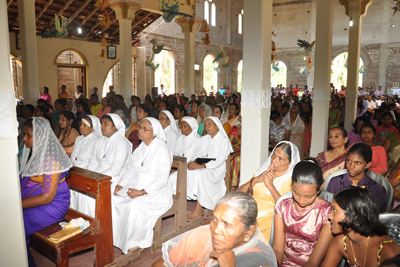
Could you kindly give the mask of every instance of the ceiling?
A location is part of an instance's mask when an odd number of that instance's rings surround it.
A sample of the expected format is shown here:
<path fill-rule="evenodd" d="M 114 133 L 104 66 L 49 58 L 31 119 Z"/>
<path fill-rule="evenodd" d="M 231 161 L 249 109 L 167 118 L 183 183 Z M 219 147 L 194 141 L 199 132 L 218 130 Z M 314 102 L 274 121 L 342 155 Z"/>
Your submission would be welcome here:
<path fill-rule="evenodd" d="M 97 0 L 35 0 L 36 26 L 36 34 L 39 35 L 44 32 L 55 28 L 55 14 L 64 16 L 65 18 L 70 19 L 70 23 L 67 25 L 68 35 L 66 38 L 78 39 L 82 40 L 100 42 L 102 37 L 106 32 L 108 34 L 107 43 L 112 44 L 119 43 L 119 24 L 114 12 L 110 7 L 103 9 L 94 6 Z M 143 10 L 138 10 L 132 24 L 132 29 L 133 41 L 139 39 L 139 33 L 149 26 L 160 17 L 160 14 L 150 12 Z M 19 32 L 19 26 L 18 5 L 17 0 L 7 0 L 9 31 Z M 106 10 L 110 16 L 112 23 L 109 27 L 102 28 L 98 19 L 98 15 L 103 15 Z M 80 26 L 83 32 L 79 35 L 77 31 Z"/>

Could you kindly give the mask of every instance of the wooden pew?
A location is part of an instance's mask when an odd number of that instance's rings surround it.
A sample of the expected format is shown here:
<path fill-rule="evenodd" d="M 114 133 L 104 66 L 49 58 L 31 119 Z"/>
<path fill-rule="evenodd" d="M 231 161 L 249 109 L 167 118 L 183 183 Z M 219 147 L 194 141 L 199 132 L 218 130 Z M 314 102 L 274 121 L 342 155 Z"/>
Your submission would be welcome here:
<path fill-rule="evenodd" d="M 69 221 L 73 219 L 81 217 L 90 222 L 90 227 L 80 234 L 72 238 L 58 244 L 53 243 L 48 240 L 47 236 L 62 229 L 57 223 L 47 227 L 35 233 L 31 237 L 30 244 L 38 251 L 56 263 L 58 267 L 67 267 L 69 264 L 69 254 L 77 252 L 94 247 L 95 255 L 94 266 L 99 267 L 105 266 L 114 261 L 114 254 L 112 228 L 110 184 L 111 177 L 79 168 L 74 167 L 69 171 L 70 176 L 67 181 L 68 185 L 71 187 L 95 196 L 96 202 L 96 213 L 95 218 L 90 217 L 73 209 L 69 209 L 63 221 Z"/>
<path fill-rule="evenodd" d="M 154 228 L 154 240 L 151 249 L 152 253 L 153 252 L 161 247 L 164 242 L 181 234 L 187 231 L 195 228 L 201 225 L 202 221 L 201 217 L 196 218 L 193 222 L 187 222 L 187 159 L 184 157 L 174 156 L 173 161 L 172 168 L 177 168 L 177 180 L 176 193 L 173 197 L 173 204 L 171 208 L 163 215 L 159 218 Z M 174 217 L 174 231 L 163 236 L 161 234 L 161 229 L 162 219 L 173 215 Z"/>

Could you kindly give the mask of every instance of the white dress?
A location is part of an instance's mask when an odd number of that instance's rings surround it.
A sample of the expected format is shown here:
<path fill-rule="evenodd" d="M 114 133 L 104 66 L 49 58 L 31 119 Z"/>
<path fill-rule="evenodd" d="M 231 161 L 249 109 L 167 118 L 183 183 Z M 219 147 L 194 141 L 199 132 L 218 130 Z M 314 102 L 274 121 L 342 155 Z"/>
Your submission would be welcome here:
<path fill-rule="evenodd" d="M 165 142 L 155 138 L 148 147 L 143 141 L 129 159 L 127 167 L 124 171 L 123 177 L 118 184 L 122 186 L 131 184 L 134 189 L 141 190 L 143 189 L 149 194 L 131 199 L 129 196 L 124 197 L 112 195 L 113 201 L 113 235 L 114 245 L 122 250 L 123 253 L 127 253 L 129 249 L 139 246 L 141 248 L 146 248 L 151 246 L 153 241 L 153 229 L 159 217 L 171 208 L 173 202 L 172 195 L 172 185 L 168 178 L 171 169 L 173 157 Z"/>
<path fill-rule="evenodd" d="M 74 166 L 81 168 L 87 169 L 90 160 L 94 149 L 99 139 L 96 135 L 94 131 L 86 137 L 82 135 L 77 137 L 76 139 L 74 148 L 70 158 Z M 77 210 L 83 210 L 79 208 L 79 203 L 84 203 L 87 197 L 84 195 L 74 190 L 71 190 L 70 208 Z"/>
<path fill-rule="evenodd" d="M 107 175 L 112 177 L 111 184 L 111 195 L 115 190 L 116 186 L 120 180 L 122 171 L 128 160 L 132 149 L 132 145 L 127 139 L 117 132 L 108 138 L 104 136 L 98 140 L 98 144 L 93 151 L 92 156 L 87 168 L 88 170 Z M 92 217 L 95 217 L 95 199 L 90 197 L 86 197 L 86 201 L 82 203 L 79 203 L 79 211 L 84 213 Z"/>
<path fill-rule="evenodd" d="M 172 129 L 172 128 L 169 124 L 164 130 L 164 132 L 166 136 L 166 141 L 167 145 L 172 153 L 173 153 L 175 149 L 178 136 L 178 133 Z"/>
<path fill-rule="evenodd" d="M 211 161 L 206 164 L 206 169 L 188 170 L 187 175 L 187 197 L 190 199 L 197 199 L 202 207 L 212 210 L 214 210 L 216 203 L 226 192 L 226 187 L 224 179 L 226 171 L 226 161 L 230 153 L 231 145 L 228 139 L 223 136 L 219 131 L 212 139 L 210 135 L 208 135 L 201 137 L 201 157 L 212 158 L 216 158 L 216 161 Z"/>

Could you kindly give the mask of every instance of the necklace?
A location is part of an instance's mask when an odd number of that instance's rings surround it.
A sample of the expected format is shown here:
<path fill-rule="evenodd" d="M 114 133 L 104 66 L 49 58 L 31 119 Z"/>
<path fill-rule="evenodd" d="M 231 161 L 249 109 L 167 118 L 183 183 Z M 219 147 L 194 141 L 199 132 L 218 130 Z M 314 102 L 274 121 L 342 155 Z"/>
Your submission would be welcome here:
<path fill-rule="evenodd" d="M 365 255 L 363 267 L 365 267 L 366 260 L 367 258 L 367 254 L 369 239 L 370 238 L 368 235 L 366 248 L 365 253 Z M 359 266 L 355 255 L 354 253 L 353 246 L 351 239 L 349 238 L 352 251 L 355 262 L 357 266 Z"/>

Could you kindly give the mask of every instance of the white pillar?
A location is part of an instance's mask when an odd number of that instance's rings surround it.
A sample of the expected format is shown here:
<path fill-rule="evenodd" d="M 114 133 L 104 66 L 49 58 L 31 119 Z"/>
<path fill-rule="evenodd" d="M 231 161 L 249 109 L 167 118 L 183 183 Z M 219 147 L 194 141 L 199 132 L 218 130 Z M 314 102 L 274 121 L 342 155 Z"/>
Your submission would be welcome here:
<path fill-rule="evenodd" d="M 124 98 L 126 104 L 130 102 L 130 98 L 133 94 L 132 57 L 132 20 L 134 20 L 136 11 L 141 9 L 142 5 L 142 2 L 138 0 L 109 0 L 112 9 L 114 10 L 119 23 L 120 47 L 120 69 L 121 73 L 120 77 L 121 83 L 120 89 L 120 93 Z"/>
<path fill-rule="evenodd" d="M 15 110 L 16 103 L 13 86 L 13 78 L 10 63 L 10 55 L 8 26 L 6 1 L 2 1 L 0 5 L 0 31 L 2 38 L 0 38 L 0 68 L 0 100 L 0 123 L 1 127 L 0 136 L 0 165 L 1 172 L 0 201 L 0 213 L 3 219 L 0 225 L 0 266 L 27 266 L 26 246 L 22 211 L 20 186 L 18 172 L 18 161 L 17 157 L 18 151 L 16 109 Z"/>
<path fill-rule="evenodd" d="M 195 40 L 197 29 L 199 25 L 202 20 L 197 18 L 177 17 L 175 21 L 179 25 L 181 26 L 185 41 L 185 53 L 184 68 L 185 77 L 184 94 L 190 98 L 190 95 L 195 93 L 195 72 L 194 68 L 195 62 Z"/>
<path fill-rule="evenodd" d="M 271 43 L 272 21 L 272 0 L 244 0 L 244 7 L 245 13 L 243 27 L 243 65 L 242 107 L 241 111 L 243 124 L 242 131 L 241 168 L 241 175 L 240 184 L 244 184 L 253 176 L 255 172 L 266 160 L 268 156 L 269 138 L 269 121 L 271 101 L 271 85 L 270 81 L 271 73 Z"/>
<path fill-rule="evenodd" d="M 346 7 L 346 13 L 353 22 L 353 26 L 349 27 L 349 34 L 348 57 L 347 80 L 346 98 L 345 109 L 345 121 L 344 125 L 346 130 L 349 131 L 352 129 L 352 125 L 357 115 L 356 109 L 357 105 L 358 88 L 359 72 L 360 65 L 359 64 L 360 59 L 361 39 L 362 20 L 366 13 L 369 6 L 373 0 L 370 0 L 370 2 L 363 0 L 347 0 L 340 3 Z"/>
<path fill-rule="evenodd" d="M 35 0 L 18 0 L 18 4 L 20 24 L 21 51 L 22 59 L 23 90 L 24 102 L 26 104 L 32 104 L 36 105 L 36 101 L 40 96 L 39 91 L 38 66 L 37 46 L 36 37 L 35 3 Z"/>
<path fill-rule="evenodd" d="M 331 67 L 332 36 L 333 22 L 333 0 L 317 0 L 316 27 L 316 33 L 315 62 L 313 101 L 312 130 L 313 135 L 311 141 L 311 148 L 310 155 L 314 157 L 320 152 L 326 150 L 327 138 L 327 133 L 329 122 L 330 81 Z"/>

